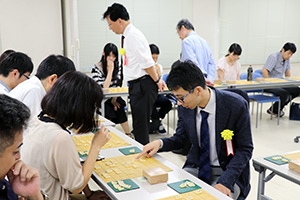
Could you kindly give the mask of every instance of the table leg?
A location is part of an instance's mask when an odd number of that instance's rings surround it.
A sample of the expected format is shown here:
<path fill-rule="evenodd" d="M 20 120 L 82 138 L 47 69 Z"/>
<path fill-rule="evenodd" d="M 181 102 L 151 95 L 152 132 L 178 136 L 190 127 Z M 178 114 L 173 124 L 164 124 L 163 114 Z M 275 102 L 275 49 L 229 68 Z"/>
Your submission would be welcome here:
<path fill-rule="evenodd" d="M 254 162 L 253 163 L 254 168 L 258 173 L 259 171 L 258 187 L 257 196 L 257 200 L 263 200 L 264 198 L 265 183 L 264 178 L 265 180 L 266 169 L 263 167 Z"/>
<path fill-rule="evenodd" d="M 258 188 L 257 198 L 258 200 L 262 200 L 262 195 L 264 195 L 265 185 L 265 184 L 264 180 L 266 171 L 265 169 L 260 172 L 259 173 Z"/>
<path fill-rule="evenodd" d="M 104 118 L 105 116 L 105 102 L 109 99 L 103 99 L 101 103 L 101 114 Z"/>

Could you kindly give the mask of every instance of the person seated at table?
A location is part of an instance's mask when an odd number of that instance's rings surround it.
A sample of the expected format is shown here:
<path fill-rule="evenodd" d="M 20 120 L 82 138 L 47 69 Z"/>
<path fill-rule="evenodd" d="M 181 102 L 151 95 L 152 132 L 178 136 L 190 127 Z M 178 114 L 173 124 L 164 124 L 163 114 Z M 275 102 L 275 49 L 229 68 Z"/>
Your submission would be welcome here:
<path fill-rule="evenodd" d="M 163 94 L 158 94 L 156 101 L 155 101 L 151 116 L 150 128 L 149 133 L 153 133 L 157 132 L 161 135 L 166 135 L 167 133 L 162 123 L 162 121 L 166 115 L 172 108 L 172 104 L 170 100 Z M 154 44 L 150 44 L 150 49 L 152 56 L 152 57 L 155 62 L 155 68 L 157 73 L 159 77 L 162 77 L 163 71 L 163 69 L 161 65 L 157 63 L 158 57 L 160 53 L 158 46 Z"/>
<path fill-rule="evenodd" d="M 241 66 L 238 60 L 242 52 L 242 49 L 240 45 L 236 43 L 232 43 L 234 44 L 231 44 L 228 50 L 228 53 L 223 57 L 218 60 L 216 67 L 218 78 L 218 80 L 222 81 L 231 80 L 240 80 L 240 70 Z"/>
<path fill-rule="evenodd" d="M 24 137 L 24 144 L 21 150 L 24 162 L 38 169 L 41 176 L 41 188 L 49 195 L 50 199 L 58 199 L 62 200 L 77 199 L 73 195 L 69 195 L 69 191 L 75 195 L 83 190 L 87 199 L 108 199 L 108 197 L 103 191 L 91 191 L 87 184 L 91 177 L 98 154 L 102 147 L 108 142 L 111 137 L 106 127 L 103 126 L 94 134 L 89 152 L 85 162 L 81 164 L 73 139 L 68 130 L 74 129 L 79 134 L 88 133 L 98 127 L 97 120 L 94 120 L 94 112 L 100 107 L 103 97 L 103 93 L 101 87 L 96 82 L 86 75 L 77 71 L 69 71 L 60 77 L 44 97 L 41 103 L 42 110 L 38 117 L 33 119 L 33 126 L 28 127 L 27 133 Z"/>
<path fill-rule="evenodd" d="M 239 90 L 236 92 L 215 89 L 206 85 L 206 81 L 200 69 L 191 61 L 187 61 L 179 64 L 170 71 L 167 81 L 167 86 L 177 100 L 178 104 L 178 123 L 175 134 L 172 137 L 155 140 L 144 146 L 143 150 L 136 158 L 143 156 L 150 157 L 158 151 L 162 152 L 182 148 L 188 140 L 192 144 L 183 168 L 191 174 L 212 185 L 218 190 L 231 197 L 241 200 L 246 198 L 250 190 L 250 169 L 249 162 L 252 156 L 253 147 L 249 109 L 246 94 Z M 238 92 L 245 94 L 243 99 Z"/>
<path fill-rule="evenodd" d="M 93 79 L 103 88 L 116 87 L 122 87 L 123 77 L 122 67 L 118 61 L 118 49 L 116 45 L 112 43 L 107 43 L 104 48 L 102 54 L 100 61 L 93 66 L 91 71 Z M 125 112 L 126 102 L 120 97 L 113 97 L 105 101 L 105 113 L 101 113 L 108 119 L 117 124 L 121 125 L 126 135 L 127 135 L 133 138 L 133 134 L 130 131 L 128 123 L 127 116 Z"/>
<path fill-rule="evenodd" d="M 0 200 L 16 200 L 25 198 L 29 200 L 45 200 L 40 190 L 40 178 L 38 170 L 26 165 L 21 159 L 20 149 L 23 143 L 23 130 L 26 128 L 30 113 L 29 109 L 22 103 L 15 99 L 3 94 L 0 94 L 0 164 Z"/>
<path fill-rule="evenodd" d="M 33 64 L 30 58 L 25 54 L 21 52 L 16 52 L 13 50 L 7 50 L 1 54 L 0 59 L 0 94 L 7 94 L 18 85 L 26 80 L 33 70 Z"/>
<path fill-rule="evenodd" d="M 281 50 L 281 51 L 273 53 L 267 58 L 267 60 L 262 69 L 262 74 L 264 78 L 279 78 L 290 77 L 291 75 L 291 71 L 290 60 L 289 60 L 296 51 L 296 47 L 294 43 L 286 42 L 288 43 L 285 43 Z M 268 92 L 274 94 L 280 98 L 280 109 L 278 112 L 278 102 L 274 103 L 267 111 L 267 113 L 271 114 L 276 115 L 279 113 L 280 117 L 283 117 L 285 113 L 284 113 L 283 109 L 291 100 L 300 95 L 300 89 L 297 85 L 293 87 L 279 88 L 270 89 L 266 89 L 263 91 Z"/>
<path fill-rule="evenodd" d="M 0 56 L 0 64 L 3 59 L 4 59 L 10 54 L 15 52 L 16 51 L 12 49 L 8 49 L 3 52 L 2 53 Z"/>
<path fill-rule="evenodd" d="M 75 66 L 72 60 L 67 57 L 60 55 L 48 55 L 39 65 L 36 74 L 30 78 L 26 75 L 27 80 L 21 83 L 11 91 L 8 95 L 22 102 L 30 109 L 31 113 L 31 118 L 36 118 L 41 111 L 40 105 L 41 101 L 44 96 L 49 90 L 61 75 L 70 70 L 76 70 Z M 30 119 L 29 126 L 31 124 Z"/>

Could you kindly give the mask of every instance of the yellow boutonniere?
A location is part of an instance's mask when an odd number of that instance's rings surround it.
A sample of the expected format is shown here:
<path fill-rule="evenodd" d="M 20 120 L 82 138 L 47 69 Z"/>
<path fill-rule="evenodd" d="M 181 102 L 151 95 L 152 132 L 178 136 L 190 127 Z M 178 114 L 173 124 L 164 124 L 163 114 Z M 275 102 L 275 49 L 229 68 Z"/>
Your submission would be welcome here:
<path fill-rule="evenodd" d="M 232 140 L 232 136 L 234 136 L 234 134 L 232 130 L 226 129 L 221 132 L 221 137 L 225 140 Z"/>
<path fill-rule="evenodd" d="M 119 53 L 120 51 L 120 55 L 125 55 L 125 53 L 126 53 L 124 48 L 120 48 Z"/>

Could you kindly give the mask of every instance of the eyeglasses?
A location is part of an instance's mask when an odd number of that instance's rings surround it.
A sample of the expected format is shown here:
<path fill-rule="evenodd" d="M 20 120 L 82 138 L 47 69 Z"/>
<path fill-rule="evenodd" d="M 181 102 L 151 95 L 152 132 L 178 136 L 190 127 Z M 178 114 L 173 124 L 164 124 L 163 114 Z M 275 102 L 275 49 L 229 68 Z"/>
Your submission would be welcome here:
<path fill-rule="evenodd" d="M 21 74 L 27 79 L 30 79 L 30 77 L 25 74 Z"/>
<path fill-rule="evenodd" d="M 193 93 L 194 89 L 195 88 L 191 89 L 185 96 L 179 98 L 173 95 L 172 95 L 174 99 L 175 100 L 181 103 L 184 103 L 184 101 L 188 96 L 189 94 Z"/>

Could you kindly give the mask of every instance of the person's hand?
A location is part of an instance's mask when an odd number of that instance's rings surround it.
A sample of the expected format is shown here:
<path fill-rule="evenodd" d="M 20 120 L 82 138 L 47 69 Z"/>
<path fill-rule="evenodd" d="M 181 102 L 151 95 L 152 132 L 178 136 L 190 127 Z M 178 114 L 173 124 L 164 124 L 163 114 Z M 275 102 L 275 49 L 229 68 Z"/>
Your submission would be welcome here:
<path fill-rule="evenodd" d="M 207 87 L 208 86 L 214 86 L 214 83 L 210 81 L 207 79 L 205 79 Z"/>
<path fill-rule="evenodd" d="M 230 189 L 229 189 L 223 185 L 219 183 L 215 185 L 214 188 L 218 190 L 228 196 L 231 197 L 231 193 Z"/>
<path fill-rule="evenodd" d="M 112 105 L 113 104 L 115 112 L 116 111 L 117 111 L 118 108 L 120 108 L 120 104 L 116 101 L 117 99 L 117 97 L 113 97 L 111 100 Z"/>
<path fill-rule="evenodd" d="M 136 159 L 138 159 L 143 156 L 147 157 L 147 158 L 151 157 L 159 150 L 161 143 L 161 141 L 159 140 L 154 140 L 143 147 L 143 151 L 137 155 Z"/>
<path fill-rule="evenodd" d="M 114 62 L 108 58 L 107 59 L 107 70 L 109 74 L 111 72 L 112 74 L 114 67 Z"/>
<path fill-rule="evenodd" d="M 99 149 L 100 151 L 100 147 L 101 148 L 110 140 L 111 136 L 106 127 L 102 125 L 100 129 L 101 130 L 99 130 L 95 133 L 92 141 L 92 145 L 96 145 Z"/>
<path fill-rule="evenodd" d="M 11 185 L 13 190 L 16 194 L 20 196 L 19 200 L 20 199 L 26 199 L 24 198 L 33 199 L 43 199 L 43 197 L 41 193 L 40 192 L 40 177 L 37 169 L 31 167 L 27 165 L 22 161 L 18 160 L 15 164 L 10 170 L 7 175 L 9 181 Z"/>
<path fill-rule="evenodd" d="M 164 81 L 160 78 L 159 82 L 157 83 L 159 91 L 162 91 L 160 92 L 164 91 L 164 89 L 166 85 Z"/>

